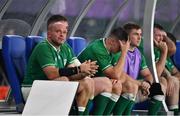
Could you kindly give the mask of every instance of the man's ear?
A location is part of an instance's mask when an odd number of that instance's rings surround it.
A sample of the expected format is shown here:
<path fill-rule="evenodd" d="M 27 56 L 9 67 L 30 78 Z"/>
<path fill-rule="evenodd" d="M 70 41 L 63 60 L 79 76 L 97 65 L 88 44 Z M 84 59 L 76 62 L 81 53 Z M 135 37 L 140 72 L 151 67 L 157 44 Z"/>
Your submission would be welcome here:
<path fill-rule="evenodd" d="M 47 38 L 51 38 L 51 34 L 50 31 L 47 31 Z"/>

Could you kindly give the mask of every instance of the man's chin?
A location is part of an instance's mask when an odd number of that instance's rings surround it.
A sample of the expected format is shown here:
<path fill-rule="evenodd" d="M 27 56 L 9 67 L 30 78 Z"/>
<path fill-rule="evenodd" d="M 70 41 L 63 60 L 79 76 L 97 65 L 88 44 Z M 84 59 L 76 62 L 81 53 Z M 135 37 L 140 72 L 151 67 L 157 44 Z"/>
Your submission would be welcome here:
<path fill-rule="evenodd" d="M 60 46 L 64 43 L 62 42 L 56 42 L 55 44 L 56 46 Z"/>
<path fill-rule="evenodd" d="M 64 41 L 60 41 L 62 42 L 59 42 L 57 43 L 61 45 L 64 44 Z"/>

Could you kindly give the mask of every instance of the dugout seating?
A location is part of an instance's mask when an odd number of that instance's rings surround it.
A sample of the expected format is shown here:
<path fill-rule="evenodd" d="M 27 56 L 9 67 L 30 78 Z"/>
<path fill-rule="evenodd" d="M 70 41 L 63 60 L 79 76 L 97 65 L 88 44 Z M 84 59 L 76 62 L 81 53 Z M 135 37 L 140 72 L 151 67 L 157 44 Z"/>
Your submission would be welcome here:
<path fill-rule="evenodd" d="M 86 39 L 85 39 L 81 37 L 69 37 L 67 40 L 67 42 L 72 48 L 75 55 L 78 56 L 79 53 L 85 48 L 87 44 Z"/>
<path fill-rule="evenodd" d="M 176 42 L 176 52 L 172 57 L 173 61 L 175 65 L 178 69 L 179 71 L 180 69 L 180 41 L 178 39 Z"/>
<path fill-rule="evenodd" d="M 5 65 L 5 69 L 7 74 L 8 81 L 11 87 L 13 97 L 15 101 L 16 107 L 17 112 L 22 113 L 22 112 L 24 108 L 25 101 L 24 101 L 21 89 L 21 83 L 23 79 L 25 72 L 26 67 L 28 59 L 33 49 L 37 43 L 38 43 L 45 39 L 44 38 L 40 36 L 30 36 L 24 37 L 17 35 L 7 35 L 3 36 L 2 52 L 3 60 Z M 81 48 L 83 47 L 76 42 L 79 41 L 83 43 L 84 41 L 74 39 L 72 43 L 76 43 L 72 45 L 77 45 L 81 47 Z M 78 50 L 78 51 L 74 51 L 77 53 L 82 50 L 80 48 L 76 47 L 76 50 Z M 75 46 L 73 47 L 75 48 Z"/>
<path fill-rule="evenodd" d="M 17 35 L 4 35 L 2 41 L 2 54 L 5 66 L 5 68 L 7 75 L 8 81 L 10 85 L 12 92 L 12 94 L 14 98 L 16 104 L 16 108 L 17 112 L 23 112 L 24 102 L 21 90 L 21 84 L 20 84 L 22 81 L 25 73 L 26 61 L 26 57 L 25 55 L 26 51 L 25 38 L 21 36 Z"/>
<path fill-rule="evenodd" d="M 35 46 L 36 45 L 40 42 L 44 40 L 45 38 L 41 36 L 27 36 L 25 40 L 26 40 L 26 60 L 28 61 L 30 54 L 31 56 L 32 51 Z"/>

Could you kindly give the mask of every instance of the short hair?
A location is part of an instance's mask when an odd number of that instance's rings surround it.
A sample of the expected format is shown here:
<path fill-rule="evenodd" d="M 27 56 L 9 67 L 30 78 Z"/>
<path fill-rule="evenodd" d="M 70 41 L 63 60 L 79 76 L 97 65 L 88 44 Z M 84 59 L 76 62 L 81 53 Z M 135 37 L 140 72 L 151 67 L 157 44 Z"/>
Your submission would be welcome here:
<path fill-rule="evenodd" d="M 157 23 L 154 23 L 154 28 L 156 28 L 160 30 L 164 30 L 163 26 Z"/>
<path fill-rule="evenodd" d="M 114 36 L 117 37 L 118 40 L 122 40 L 127 41 L 128 39 L 128 35 L 126 31 L 121 27 L 116 27 L 118 28 L 113 29 L 110 34 L 110 36 Z"/>
<path fill-rule="evenodd" d="M 176 40 L 177 40 L 175 36 L 171 33 L 170 32 L 166 32 L 168 37 L 173 41 L 176 46 Z"/>
<path fill-rule="evenodd" d="M 131 22 L 130 23 L 126 23 L 123 27 L 126 32 L 129 33 L 131 33 L 129 32 L 133 29 L 141 29 L 141 28 L 138 24 Z"/>
<path fill-rule="evenodd" d="M 54 15 L 50 17 L 47 22 L 47 29 L 49 25 L 56 22 L 61 21 L 63 21 L 68 22 L 67 18 L 61 15 Z"/>

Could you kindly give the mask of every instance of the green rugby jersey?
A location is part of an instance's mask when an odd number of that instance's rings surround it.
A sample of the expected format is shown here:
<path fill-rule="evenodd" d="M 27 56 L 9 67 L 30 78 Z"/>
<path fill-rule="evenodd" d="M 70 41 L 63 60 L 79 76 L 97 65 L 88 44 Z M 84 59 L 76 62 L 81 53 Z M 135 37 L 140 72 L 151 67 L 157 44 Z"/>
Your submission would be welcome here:
<path fill-rule="evenodd" d="M 95 76 L 106 76 L 103 73 L 104 70 L 111 66 L 112 66 L 112 54 L 110 53 L 109 52 L 106 48 L 105 42 L 105 38 L 101 38 L 101 39 L 96 40 L 91 43 L 82 51 L 78 57 L 78 59 L 82 62 L 86 61 L 84 60 L 89 60 L 89 59 L 93 61 L 97 61 L 97 65 L 99 65 L 98 71 Z"/>
<path fill-rule="evenodd" d="M 36 80 L 48 80 L 48 79 L 45 74 L 43 70 L 44 67 L 49 66 L 54 66 L 58 68 L 62 68 L 65 67 L 73 62 L 76 58 L 73 53 L 71 47 L 67 44 L 65 43 L 59 47 L 61 48 L 57 50 L 53 45 L 48 42 L 48 40 L 45 40 L 37 45 L 34 49 L 30 57 L 28 62 L 27 69 L 24 80 L 23 81 L 23 85 L 32 85 L 33 81 Z"/>

